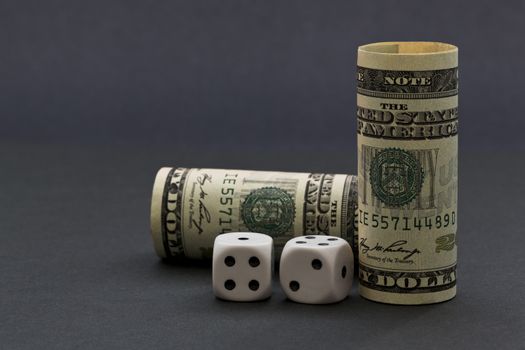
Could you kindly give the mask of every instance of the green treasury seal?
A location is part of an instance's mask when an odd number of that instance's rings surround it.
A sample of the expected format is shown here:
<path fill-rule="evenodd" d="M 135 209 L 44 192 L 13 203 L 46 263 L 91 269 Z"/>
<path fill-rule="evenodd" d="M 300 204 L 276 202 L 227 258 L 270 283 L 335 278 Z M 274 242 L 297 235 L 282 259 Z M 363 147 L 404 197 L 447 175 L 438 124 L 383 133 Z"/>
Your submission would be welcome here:
<path fill-rule="evenodd" d="M 409 152 L 395 148 L 387 148 L 378 152 L 371 162 L 370 169 L 370 180 L 374 194 L 380 201 L 389 206 L 394 207 L 405 205 L 413 200 L 418 195 L 421 190 L 424 174 L 421 166 L 418 160 Z"/>
<path fill-rule="evenodd" d="M 278 236 L 288 231 L 291 227 L 293 223 L 295 214 L 295 207 L 294 202 L 290 194 L 279 188 L 269 187 L 253 190 L 246 198 L 241 207 L 241 215 L 242 219 L 250 231 L 268 234 L 271 236 Z"/>

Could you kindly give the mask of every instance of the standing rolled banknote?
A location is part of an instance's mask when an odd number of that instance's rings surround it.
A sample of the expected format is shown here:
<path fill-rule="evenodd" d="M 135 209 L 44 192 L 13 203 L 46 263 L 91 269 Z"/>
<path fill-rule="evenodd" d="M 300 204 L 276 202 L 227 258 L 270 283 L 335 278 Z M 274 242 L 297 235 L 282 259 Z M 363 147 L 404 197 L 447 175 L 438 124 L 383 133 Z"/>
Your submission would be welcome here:
<path fill-rule="evenodd" d="M 287 240 L 296 236 L 324 234 L 343 237 L 352 243 L 354 238 L 354 222 L 357 194 L 356 177 L 351 175 L 254 171 L 218 169 L 184 168 L 161 168 L 158 172 L 154 184 L 151 207 L 151 232 L 157 254 L 162 258 L 185 257 L 197 259 L 204 258 L 211 258 L 214 239 L 218 234 L 237 231 L 248 231 L 269 234 L 274 240 L 277 256 Z"/>
<path fill-rule="evenodd" d="M 456 293 L 456 267 L 458 136 L 458 48 L 452 45 L 432 42 L 387 42 L 361 46 L 358 50 L 357 88 L 358 168 L 358 210 L 360 295 L 371 300 L 395 304 L 423 304 L 440 302 L 453 298 Z"/>

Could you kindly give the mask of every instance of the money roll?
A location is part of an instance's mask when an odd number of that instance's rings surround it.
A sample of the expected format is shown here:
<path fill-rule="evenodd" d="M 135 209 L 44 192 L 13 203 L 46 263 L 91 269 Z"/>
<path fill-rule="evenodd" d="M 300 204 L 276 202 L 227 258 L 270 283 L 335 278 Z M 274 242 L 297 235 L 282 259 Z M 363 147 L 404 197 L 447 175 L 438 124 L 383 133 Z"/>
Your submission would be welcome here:
<path fill-rule="evenodd" d="M 361 296 L 374 301 L 395 304 L 424 304 L 441 302 L 453 298 L 456 293 L 456 258 L 458 159 L 458 48 L 450 44 L 431 42 L 384 42 L 358 47 L 357 72 L 358 208 L 357 215 L 359 236 L 358 240 L 360 291 Z"/>
<path fill-rule="evenodd" d="M 350 242 L 354 241 L 354 222 L 357 194 L 356 177 L 351 175 L 234 170 L 222 169 L 180 168 L 161 168 L 157 173 L 153 189 L 150 220 L 152 237 L 157 254 L 163 258 L 173 258 L 184 257 L 196 259 L 211 258 L 214 240 L 217 235 L 228 232 L 245 231 L 268 234 L 273 238 L 277 257 L 289 238 L 302 235 L 315 235 L 322 234 L 342 237 Z"/>

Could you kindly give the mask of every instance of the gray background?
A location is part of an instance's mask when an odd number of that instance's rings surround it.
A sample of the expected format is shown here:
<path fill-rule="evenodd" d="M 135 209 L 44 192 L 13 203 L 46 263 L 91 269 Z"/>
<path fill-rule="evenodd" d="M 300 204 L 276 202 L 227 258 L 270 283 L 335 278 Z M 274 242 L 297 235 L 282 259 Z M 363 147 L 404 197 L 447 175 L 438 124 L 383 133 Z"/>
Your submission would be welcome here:
<path fill-rule="evenodd" d="M 524 153 L 523 42 L 525 7 L 522 1 L 384 1 L 20 1 L 1 1 L 0 11 L 0 348 L 234 348 L 239 347 L 320 348 L 468 348 L 525 349 L 524 245 Z M 377 304 L 360 298 L 355 288 L 348 300 L 332 306 L 306 306 L 287 301 L 276 283 L 274 294 L 268 302 L 245 304 L 221 302 L 212 297 L 210 266 L 192 263 L 168 265 L 156 258 L 149 235 L 149 198 L 155 172 L 162 165 L 356 173 L 355 102 L 355 56 L 358 44 L 389 40 L 439 40 L 460 46 L 460 216 L 458 297 L 450 302 L 432 306 L 404 307 Z"/>

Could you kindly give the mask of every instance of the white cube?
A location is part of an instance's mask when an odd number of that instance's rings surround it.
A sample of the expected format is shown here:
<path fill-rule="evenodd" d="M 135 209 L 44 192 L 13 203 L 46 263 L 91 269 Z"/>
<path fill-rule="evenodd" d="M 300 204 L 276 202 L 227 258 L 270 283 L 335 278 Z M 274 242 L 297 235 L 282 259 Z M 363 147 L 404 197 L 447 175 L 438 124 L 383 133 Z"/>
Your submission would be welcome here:
<path fill-rule="evenodd" d="M 273 241 L 270 236 L 258 233 L 241 232 L 222 234 L 216 237 L 213 249 L 213 289 L 215 296 L 222 299 L 234 301 L 253 301 L 265 299 L 271 296 L 272 290 L 273 260 Z"/>
<path fill-rule="evenodd" d="M 351 289 L 354 269 L 354 262 L 352 250 L 348 242 L 341 238 L 323 235 L 299 236 L 288 241 L 283 249 L 280 262 L 280 280 L 282 288 L 289 299 L 300 303 L 317 304 L 335 303 L 345 299 L 349 294 Z"/>

